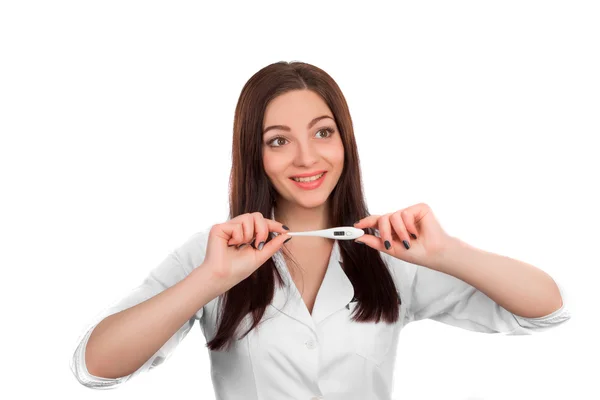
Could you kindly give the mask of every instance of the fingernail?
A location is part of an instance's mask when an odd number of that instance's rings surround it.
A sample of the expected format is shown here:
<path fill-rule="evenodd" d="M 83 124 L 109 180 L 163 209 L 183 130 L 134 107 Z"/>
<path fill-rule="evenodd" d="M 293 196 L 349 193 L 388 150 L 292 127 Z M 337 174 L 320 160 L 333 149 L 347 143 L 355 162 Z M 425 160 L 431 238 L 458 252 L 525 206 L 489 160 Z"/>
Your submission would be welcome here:
<path fill-rule="evenodd" d="M 355 243 L 363 244 L 364 246 L 364 243 L 360 241 L 356 240 L 358 241 L 355 241 Z"/>
<path fill-rule="evenodd" d="M 417 236 L 411 233 L 410 232 L 410 236 L 414 239 L 417 239 Z"/>
<path fill-rule="evenodd" d="M 407 242 L 409 241 L 403 240 L 403 243 L 406 249 L 408 250 L 410 247 L 409 243 Z"/>
<path fill-rule="evenodd" d="M 239 249 L 243 248 L 246 244 L 247 243 L 245 243 L 241 245 L 237 248 Z"/>
<path fill-rule="evenodd" d="M 392 247 L 391 246 L 390 242 L 386 240 L 384 243 L 387 250 L 388 250 Z"/>
<path fill-rule="evenodd" d="M 260 242 L 258 246 L 258 250 L 262 250 L 265 243 L 263 240 L 262 242 Z"/>
<path fill-rule="evenodd" d="M 282 225 L 282 228 L 286 230 L 290 230 L 289 229 L 286 225 Z"/>
<path fill-rule="evenodd" d="M 284 244 L 290 240 L 291 240 L 292 237 L 290 237 L 283 242 Z"/>

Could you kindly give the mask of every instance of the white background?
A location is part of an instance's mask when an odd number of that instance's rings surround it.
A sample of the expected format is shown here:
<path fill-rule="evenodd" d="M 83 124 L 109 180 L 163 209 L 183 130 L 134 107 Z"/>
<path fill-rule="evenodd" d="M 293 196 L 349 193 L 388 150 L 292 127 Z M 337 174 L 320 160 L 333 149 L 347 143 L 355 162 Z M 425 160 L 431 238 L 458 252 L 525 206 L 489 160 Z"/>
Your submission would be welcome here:
<path fill-rule="evenodd" d="M 538 335 L 509 337 L 474 333 L 431 321 L 415 322 L 402 331 L 398 352 L 395 399 L 555 399 L 595 397 L 598 359 L 598 193 L 598 136 L 600 132 L 600 15 L 596 1 L 523 1 L 328 2 L 233 2 L 75 1 L 7 1 L 0 5 L 0 130 L 2 277 L 2 379 L 19 398 L 47 397 L 50 392 L 68 399 L 163 399 L 179 395 L 192 399 L 214 399 L 205 340 L 197 323 L 166 363 L 112 391 L 97 391 L 80 386 L 68 366 L 79 335 L 97 313 L 141 283 L 146 274 L 193 233 L 226 220 L 234 109 L 243 84 L 261 68 L 276 61 L 305 61 L 324 69 L 340 84 L 351 109 L 370 213 L 387 213 L 421 202 L 429 203 L 445 231 L 475 246 L 534 264 L 565 284 L 573 317 L 566 325 Z"/>

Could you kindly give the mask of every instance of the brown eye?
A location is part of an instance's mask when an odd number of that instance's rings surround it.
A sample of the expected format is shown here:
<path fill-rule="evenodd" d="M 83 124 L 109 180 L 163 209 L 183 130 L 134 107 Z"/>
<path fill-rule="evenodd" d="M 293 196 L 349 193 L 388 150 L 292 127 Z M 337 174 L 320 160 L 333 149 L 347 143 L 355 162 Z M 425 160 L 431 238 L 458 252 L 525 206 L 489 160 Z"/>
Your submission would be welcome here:
<path fill-rule="evenodd" d="M 278 146 L 271 145 L 276 142 L 279 143 L 279 140 L 283 140 L 285 141 L 286 139 L 282 137 L 276 137 L 274 138 L 268 142 L 267 141 L 267 145 L 271 146 L 272 147 L 281 147 L 281 145 L 276 145 Z"/>
<path fill-rule="evenodd" d="M 332 128 L 323 128 L 316 132 L 318 133 L 324 131 L 328 133 L 328 135 L 327 137 L 333 136 L 332 135 L 334 131 Z"/>

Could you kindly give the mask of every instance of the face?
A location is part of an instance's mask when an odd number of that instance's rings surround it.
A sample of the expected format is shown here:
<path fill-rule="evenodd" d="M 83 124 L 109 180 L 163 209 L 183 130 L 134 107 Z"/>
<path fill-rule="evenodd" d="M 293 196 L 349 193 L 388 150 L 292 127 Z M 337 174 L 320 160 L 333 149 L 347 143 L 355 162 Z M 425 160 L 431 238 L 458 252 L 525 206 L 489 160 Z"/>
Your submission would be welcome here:
<path fill-rule="evenodd" d="M 320 96 L 309 90 L 295 90 L 279 96 L 271 101 L 266 108 L 263 125 L 262 151 L 264 168 L 268 177 L 279 194 L 284 200 L 309 208 L 321 205 L 325 202 L 337 183 L 342 172 L 344 160 L 344 150 L 340 134 L 330 109 Z M 317 188 L 301 188 L 290 177 L 307 173 L 314 175 L 322 171 L 326 172 Z M 273 125 L 278 127 L 270 129 Z M 326 118 L 316 119 L 325 116 Z"/>

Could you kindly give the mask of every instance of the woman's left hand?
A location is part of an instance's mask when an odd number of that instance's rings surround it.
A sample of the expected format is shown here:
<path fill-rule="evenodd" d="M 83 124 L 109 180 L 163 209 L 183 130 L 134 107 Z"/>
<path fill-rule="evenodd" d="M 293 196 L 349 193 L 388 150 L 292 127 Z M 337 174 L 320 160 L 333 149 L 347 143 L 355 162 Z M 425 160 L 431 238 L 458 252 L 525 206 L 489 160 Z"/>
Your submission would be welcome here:
<path fill-rule="evenodd" d="M 366 233 L 356 240 L 399 259 L 415 264 L 435 269 L 443 253 L 455 243 L 455 239 L 447 234 L 441 227 L 429 206 L 424 203 L 420 203 L 391 213 L 382 215 L 371 215 L 358 221 L 353 226 L 360 229 L 373 228 L 378 229 L 380 237 L 372 235 Z M 389 249 L 384 245 L 387 240 L 390 245 Z M 408 250 L 403 242 L 409 246 Z"/>

